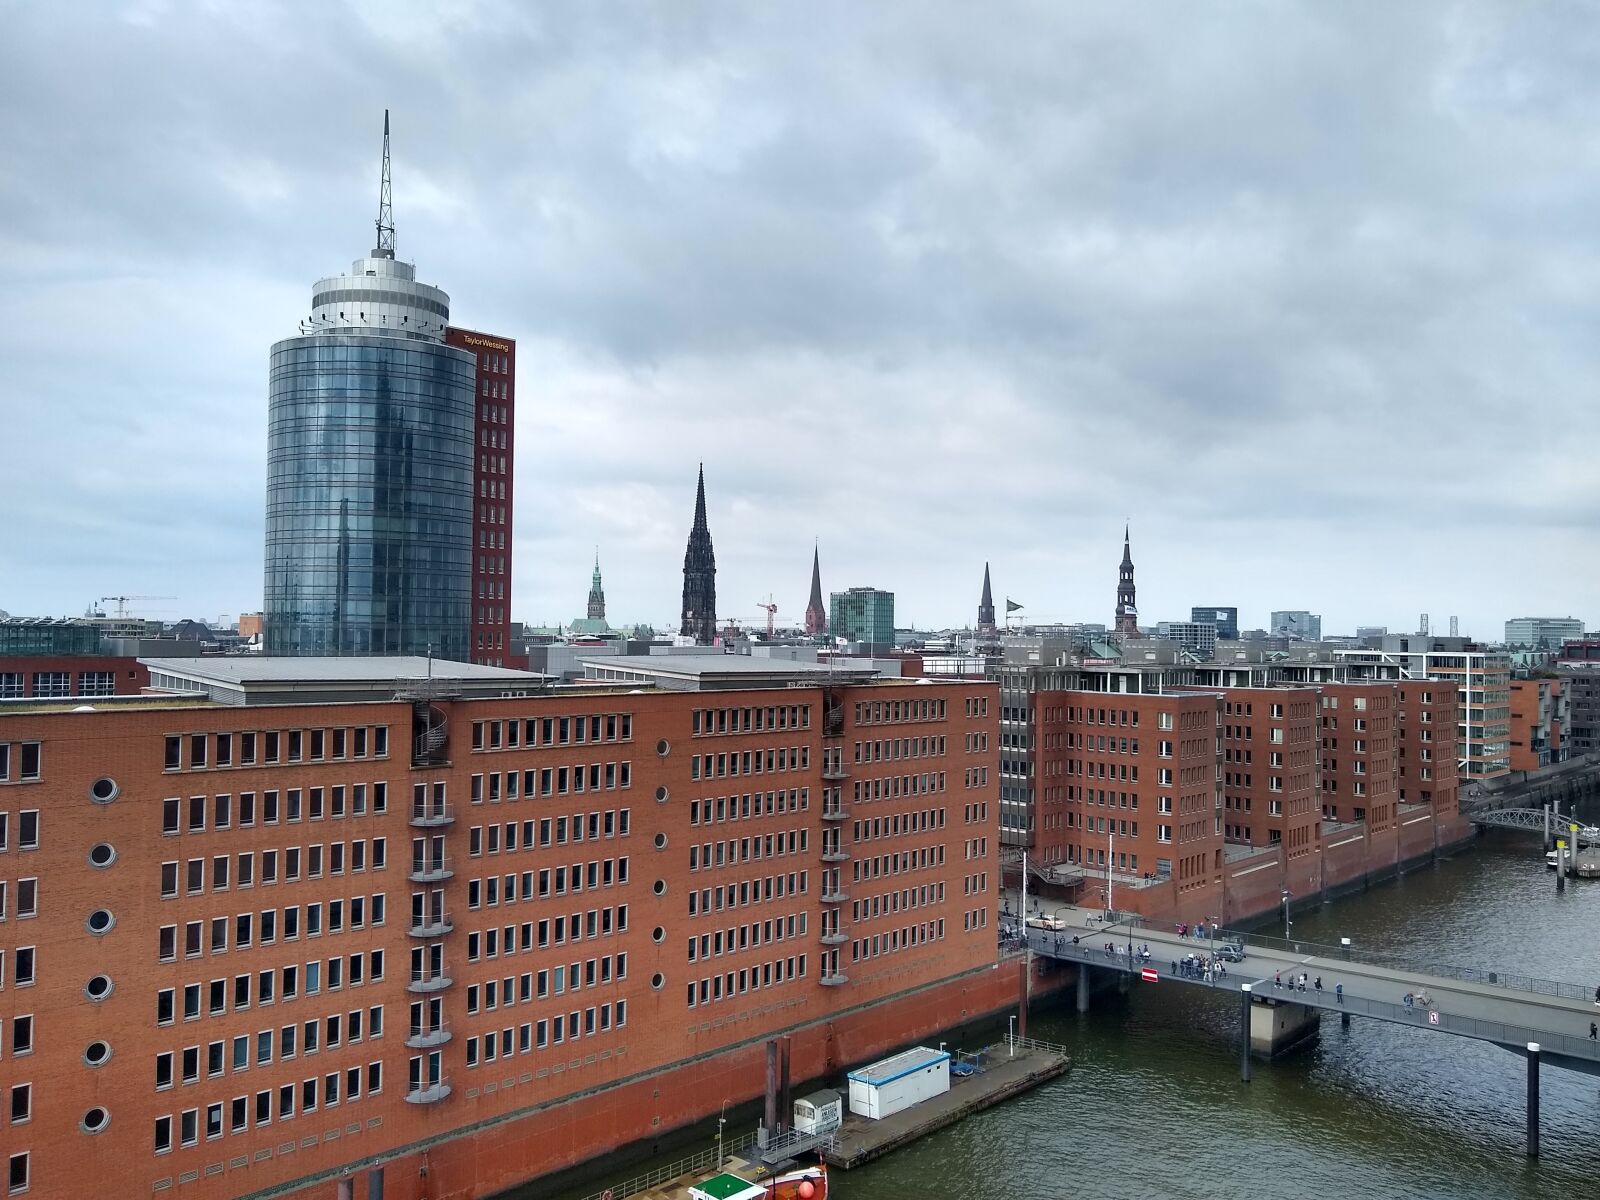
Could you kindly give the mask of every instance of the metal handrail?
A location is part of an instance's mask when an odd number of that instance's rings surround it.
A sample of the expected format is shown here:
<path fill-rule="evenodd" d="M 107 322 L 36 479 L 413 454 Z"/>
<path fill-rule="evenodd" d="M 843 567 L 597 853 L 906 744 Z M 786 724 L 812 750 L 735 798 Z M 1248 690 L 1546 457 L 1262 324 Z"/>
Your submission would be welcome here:
<path fill-rule="evenodd" d="M 1289 939 L 1232 929 L 1217 929 L 1215 936 L 1216 943 L 1230 942 L 1329 959 L 1343 959 L 1351 951 L 1358 962 L 1405 972 L 1571 1000 L 1594 999 L 1594 989 L 1584 984 L 1546 979 L 1517 973 L 1426 962 L 1400 955 L 1363 948 L 1356 952 L 1349 948 L 1296 939 Z M 1170 923 L 1152 921 L 1135 914 L 1119 914 L 1115 924 L 1171 931 Z M 1196 939 L 1195 945 L 1209 945 L 1212 938 Z"/>
<path fill-rule="evenodd" d="M 748 1133 L 724 1140 L 721 1147 L 702 1151 L 615 1186 L 587 1195 L 581 1200 L 624 1200 L 648 1189 L 689 1174 L 696 1173 L 721 1165 L 722 1161 L 755 1145 L 757 1140 L 756 1133 Z"/>

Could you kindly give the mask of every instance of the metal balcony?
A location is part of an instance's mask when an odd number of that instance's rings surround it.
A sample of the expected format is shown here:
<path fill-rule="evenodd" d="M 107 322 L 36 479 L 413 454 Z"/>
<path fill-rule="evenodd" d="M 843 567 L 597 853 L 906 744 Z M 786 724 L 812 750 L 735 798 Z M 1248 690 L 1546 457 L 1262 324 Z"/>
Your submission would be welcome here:
<path fill-rule="evenodd" d="M 431 883 L 442 882 L 453 877 L 453 871 L 446 867 L 443 860 L 433 862 L 413 862 L 408 877 L 411 882 L 418 883 Z"/>
<path fill-rule="evenodd" d="M 820 777 L 825 781 L 842 781 L 849 777 L 843 764 L 837 763 L 828 763 L 823 765 Z"/>
<path fill-rule="evenodd" d="M 849 894 L 847 890 L 841 889 L 831 892 L 824 891 L 820 897 L 820 902 L 824 904 L 833 905 L 845 903 L 849 901 Z"/>
<path fill-rule="evenodd" d="M 821 855 L 821 861 L 828 863 L 841 863 L 849 860 L 851 855 L 844 847 L 834 846 L 830 848 L 825 847 Z"/>
<path fill-rule="evenodd" d="M 414 974 L 407 986 L 407 991 L 414 994 L 424 994 L 438 992 L 453 986 L 453 980 L 448 974 L 441 971 L 437 974 Z"/>
<path fill-rule="evenodd" d="M 848 976 L 842 972 L 837 971 L 831 974 L 826 974 L 820 977 L 819 982 L 822 986 L 833 987 L 842 986 L 848 982 Z"/>
<path fill-rule="evenodd" d="M 451 1089 L 447 1082 L 441 1081 L 410 1090 L 405 1094 L 404 1098 L 407 1103 L 423 1105 L 436 1103 L 445 1099 L 451 1094 Z"/>
<path fill-rule="evenodd" d="M 414 917 L 408 931 L 410 937 L 423 939 L 436 939 L 453 931 L 453 923 L 447 915 L 440 914 L 419 919 Z"/>
<path fill-rule="evenodd" d="M 452 1033 L 446 1025 L 435 1028 L 413 1028 L 404 1043 L 408 1048 L 425 1049 L 441 1046 L 452 1040 Z"/>
<path fill-rule="evenodd" d="M 826 806 L 821 809 L 820 814 L 824 821 L 843 821 L 849 818 L 848 810 L 843 807 Z"/>
<path fill-rule="evenodd" d="M 831 946 L 843 944 L 849 940 L 848 929 L 836 928 L 832 930 L 824 930 L 819 937 L 821 944 Z"/>
<path fill-rule="evenodd" d="M 412 827 L 427 828 L 438 828 L 453 824 L 455 819 L 446 806 L 425 805 L 412 807 L 409 823 Z"/>

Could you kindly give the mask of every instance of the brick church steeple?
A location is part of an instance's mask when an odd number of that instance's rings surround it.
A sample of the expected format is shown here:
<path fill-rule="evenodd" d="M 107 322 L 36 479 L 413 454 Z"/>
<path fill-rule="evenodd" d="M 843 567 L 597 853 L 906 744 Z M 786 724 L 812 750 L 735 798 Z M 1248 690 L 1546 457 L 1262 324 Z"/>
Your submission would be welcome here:
<path fill-rule="evenodd" d="M 828 629 L 827 614 L 824 604 L 820 580 L 819 551 L 814 546 L 814 557 L 809 599 L 805 614 L 805 631 L 807 636 L 814 637 L 825 635 Z"/>
<path fill-rule="evenodd" d="M 1133 637 L 1138 635 L 1136 596 L 1134 577 L 1134 566 L 1131 556 L 1131 543 L 1129 526 L 1125 526 L 1125 536 L 1124 551 L 1119 570 L 1115 624 L 1115 631 L 1120 635 Z"/>
<path fill-rule="evenodd" d="M 991 636 L 997 634 L 995 608 L 992 597 L 989 565 L 986 561 L 980 603 L 978 608 L 977 631 L 980 635 Z"/>
<path fill-rule="evenodd" d="M 694 638 L 697 644 L 712 645 L 716 635 L 715 559 L 706 513 L 703 464 L 700 465 L 694 522 L 689 536 L 684 563 L 681 636 Z"/>

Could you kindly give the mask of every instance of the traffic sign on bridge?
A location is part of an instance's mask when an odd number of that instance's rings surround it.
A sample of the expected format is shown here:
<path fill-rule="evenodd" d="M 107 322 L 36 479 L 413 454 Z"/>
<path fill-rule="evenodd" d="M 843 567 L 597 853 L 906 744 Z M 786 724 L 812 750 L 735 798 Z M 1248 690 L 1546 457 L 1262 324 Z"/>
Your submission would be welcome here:
<path fill-rule="evenodd" d="M 1140 973 L 1142 980 L 1146 982 L 1155 982 L 1159 981 L 1159 973 L 1156 968 L 1148 967 L 1143 967 Z"/>

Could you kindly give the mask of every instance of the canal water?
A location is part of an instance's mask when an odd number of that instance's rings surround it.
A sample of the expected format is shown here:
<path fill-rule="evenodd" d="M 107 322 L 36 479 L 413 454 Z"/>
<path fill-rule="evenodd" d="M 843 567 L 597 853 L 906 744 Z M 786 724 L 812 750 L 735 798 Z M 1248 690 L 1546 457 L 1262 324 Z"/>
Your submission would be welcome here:
<path fill-rule="evenodd" d="M 1542 1158 L 1525 1158 L 1525 1061 L 1501 1048 L 1391 1024 L 1324 1018 L 1318 1041 L 1274 1064 L 1256 1063 L 1249 1085 L 1238 1080 L 1237 1001 L 1174 985 L 1135 985 L 1125 993 L 1097 993 L 1092 1013 L 1078 1016 L 1067 999 L 1034 1014 L 1029 1033 L 1070 1047 L 1075 1065 L 1070 1075 L 856 1171 L 834 1173 L 839 1200 L 976 1200 L 980 1198 L 1279 1197 L 1294 1199 L 1600 1197 L 1600 1078 L 1546 1067 L 1542 1070 Z M 1575 982 L 1600 985 L 1600 880 L 1571 880 L 1559 895 L 1536 836 L 1493 832 L 1460 856 L 1294 916 L 1295 938 L 1331 944 L 1350 936 L 1356 948 Z"/>

